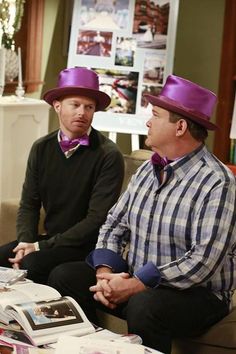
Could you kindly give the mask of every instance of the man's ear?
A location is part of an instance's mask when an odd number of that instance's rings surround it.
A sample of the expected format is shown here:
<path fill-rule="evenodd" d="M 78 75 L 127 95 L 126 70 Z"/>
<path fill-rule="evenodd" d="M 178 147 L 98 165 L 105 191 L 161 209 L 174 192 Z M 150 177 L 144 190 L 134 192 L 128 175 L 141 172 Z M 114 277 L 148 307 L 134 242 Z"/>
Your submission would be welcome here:
<path fill-rule="evenodd" d="M 176 136 L 183 136 L 187 130 L 188 128 L 188 126 L 186 120 L 182 119 L 181 119 L 177 121 L 176 124 Z"/>
<path fill-rule="evenodd" d="M 53 102 L 53 106 L 56 113 L 59 113 L 61 105 L 61 102 L 57 100 L 54 100 Z"/>

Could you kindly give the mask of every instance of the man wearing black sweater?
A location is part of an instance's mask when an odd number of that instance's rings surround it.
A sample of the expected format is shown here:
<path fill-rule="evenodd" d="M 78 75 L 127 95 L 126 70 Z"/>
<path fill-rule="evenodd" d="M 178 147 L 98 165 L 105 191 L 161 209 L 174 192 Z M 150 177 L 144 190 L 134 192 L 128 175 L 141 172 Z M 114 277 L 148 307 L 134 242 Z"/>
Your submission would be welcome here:
<path fill-rule="evenodd" d="M 63 70 L 59 76 L 57 87 L 48 91 L 44 95 L 44 100 L 54 107 L 59 119 L 60 129 L 38 140 L 34 143 L 30 152 L 27 167 L 17 219 L 17 240 L 0 247 L 0 266 L 28 269 L 28 278 L 39 283 L 46 283 L 50 271 L 56 266 L 62 263 L 73 261 L 83 260 L 96 244 L 99 229 L 105 220 L 108 211 L 118 198 L 121 189 L 124 173 L 124 164 L 122 154 L 113 142 L 91 127 L 94 111 L 103 110 L 110 104 L 110 97 L 105 93 L 99 90 L 98 76 L 94 71 L 80 67 Z M 45 212 L 45 235 L 38 235 L 38 227 L 41 206 Z"/>

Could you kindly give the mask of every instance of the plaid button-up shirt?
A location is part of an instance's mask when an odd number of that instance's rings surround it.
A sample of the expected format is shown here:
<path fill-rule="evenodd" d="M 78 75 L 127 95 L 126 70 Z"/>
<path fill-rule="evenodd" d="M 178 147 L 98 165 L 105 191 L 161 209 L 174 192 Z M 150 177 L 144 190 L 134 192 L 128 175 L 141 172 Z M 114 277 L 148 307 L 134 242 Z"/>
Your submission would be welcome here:
<path fill-rule="evenodd" d="M 127 189 L 114 207 L 110 210 L 106 222 L 101 228 L 96 249 L 90 256 L 89 262 L 94 266 L 101 264 L 109 265 L 116 271 L 128 270 L 140 278 L 146 285 L 155 287 L 161 284 L 181 289 L 185 289 L 194 286 L 206 286 L 220 298 L 225 298 L 229 300 L 236 285 L 236 187 L 235 178 L 229 169 L 207 150 L 205 146 L 202 146 L 190 154 L 164 167 L 164 182 L 160 183 L 158 169 L 149 161 L 144 163 L 133 177 Z M 122 249 L 126 242 L 130 242 L 127 262 L 128 268 L 119 268 L 117 263 L 124 263 L 121 257 L 116 255 L 122 255 Z"/>

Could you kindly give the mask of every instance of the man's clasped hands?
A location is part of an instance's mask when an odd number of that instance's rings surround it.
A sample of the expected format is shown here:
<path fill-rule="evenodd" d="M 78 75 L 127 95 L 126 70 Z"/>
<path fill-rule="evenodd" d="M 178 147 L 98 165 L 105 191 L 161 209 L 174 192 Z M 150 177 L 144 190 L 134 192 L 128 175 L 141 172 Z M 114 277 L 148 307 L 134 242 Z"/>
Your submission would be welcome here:
<path fill-rule="evenodd" d="M 35 251 L 36 251 L 35 245 L 34 243 L 20 242 L 19 243 L 13 250 L 14 254 L 15 252 L 15 257 L 13 258 L 9 258 L 9 261 L 14 269 L 19 269 L 20 267 L 21 260 L 22 260 L 24 256 Z"/>
<path fill-rule="evenodd" d="M 126 302 L 130 297 L 132 295 L 141 291 L 145 290 L 145 285 L 137 278 L 131 277 L 129 273 L 122 272 L 120 273 L 112 273 L 111 269 L 104 267 L 100 267 L 97 271 L 96 278 L 97 276 L 97 284 L 89 288 L 90 291 L 94 293 L 94 300 L 101 302 L 105 306 L 111 309 L 115 309 L 118 304 Z"/>

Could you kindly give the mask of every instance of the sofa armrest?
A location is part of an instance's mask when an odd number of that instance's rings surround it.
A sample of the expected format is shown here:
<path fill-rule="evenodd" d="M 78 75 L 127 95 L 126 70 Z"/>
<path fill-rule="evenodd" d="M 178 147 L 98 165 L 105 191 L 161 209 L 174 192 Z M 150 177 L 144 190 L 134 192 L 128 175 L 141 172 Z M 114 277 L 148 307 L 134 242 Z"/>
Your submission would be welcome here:
<path fill-rule="evenodd" d="M 0 234 L 1 236 L 0 241 L 0 245 L 3 245 L 10 242 L 15 240 L 16 238 L 16 222 L 17 214 L 19 206 L 19 199 L 9 199 L 2 201 L 1 205 L 0 214 Z M 44 219 L 44 214 L 43 209 L 40 214 L 39 233 L 40 234 L 45 233 L 43 225 Z"/>

